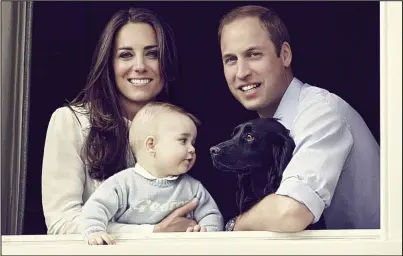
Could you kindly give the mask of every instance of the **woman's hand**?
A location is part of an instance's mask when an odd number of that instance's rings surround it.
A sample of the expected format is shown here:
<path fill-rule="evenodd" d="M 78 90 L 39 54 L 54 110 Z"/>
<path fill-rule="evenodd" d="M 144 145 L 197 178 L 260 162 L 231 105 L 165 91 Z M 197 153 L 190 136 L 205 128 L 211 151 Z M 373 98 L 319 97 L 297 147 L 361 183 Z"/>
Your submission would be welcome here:
<path fill-rule="evenodd" d="M 198 201 L 197 199 L 193 199 L 193 200 L 189 202 L 185 205 L 179 208 L 178 208 L 169 215 L 162 220 L 159 224 L 155 225 L 153 232 L 185 232 L 189 229 L 188 228 L 192 227 L 192 228 L 197 225 L 197 221 L 191 220 L 185 217 L 184 216 L 191 211 L 197 207 Z"/>

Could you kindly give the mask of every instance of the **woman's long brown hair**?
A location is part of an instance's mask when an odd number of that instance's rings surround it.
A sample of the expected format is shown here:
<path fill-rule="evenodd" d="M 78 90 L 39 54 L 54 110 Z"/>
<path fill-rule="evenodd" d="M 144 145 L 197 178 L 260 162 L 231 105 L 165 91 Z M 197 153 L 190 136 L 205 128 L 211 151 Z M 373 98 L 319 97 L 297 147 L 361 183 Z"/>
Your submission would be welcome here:
<path fill-rule="evenodd" d="M 159 48 L 159 62 L 162 80 L 164 81 L 164 89 L 158 96 L 156 100 L 169 100 L 169 95 L 168 84 L 176 79 L 178 74 L 177 57 L 177 53 L 172 31 L 169 26 L 165 23 L 153 12 L 147 9 L 141 8 L 132 8 L 125 10 L 121 10 L 115 13 L 104 29 L 100 37 L 93 56 L 91 70 L 88 76 L 85 88 L 68 105 L 73 112 L 78 111 L 70 106 L 81 107 L 89 117 L 90 123 L 90 130 L 83 147 L 83 154 L 89 167 L 89 174 L 91 178 L 99 180 L 104 180 L 119 171 L 127 168 L 127 154 L 129 150 L 127 121 L 126 121 L 122 112 L 122 107 L 119 102 L 119 93 L 114 80 L 113 61 L 113 47 L 116 35 L 120 28 L 129 22 L 136 23 L 145 23 L 151 25 L 155 31 Z"/>

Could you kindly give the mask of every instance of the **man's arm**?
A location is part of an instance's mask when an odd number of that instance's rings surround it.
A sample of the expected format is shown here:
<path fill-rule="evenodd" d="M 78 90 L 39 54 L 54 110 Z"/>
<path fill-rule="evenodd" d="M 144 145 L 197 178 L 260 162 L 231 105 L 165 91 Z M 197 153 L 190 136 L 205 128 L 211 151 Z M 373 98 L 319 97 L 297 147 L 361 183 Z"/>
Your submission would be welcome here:
<path fill-rule="evenodd" d="M 318 221 L 325 208 L 329 206 L 341 172 L 347 159 L 353 144 L 353 137 L 345 120 L 339 111 L 326 100 L 322 100 L 305 107 L 299 114 L 294 122 L 291 132 L 296 145 L 293 157 L 283 173 L 283 177 L 280 186 L 275 194 L 269 195 L 244 214 L 236 219 L 234 230 L 261 230 L 283 232 L 298 232 L 303 230 L 309 225 Z"/>
<path fill-rule="evenodd" d="M 235 222 L 234 231 L 262 231 L 285 232 L 298 232 L 304 230 L 313 221 L 314 217 L 308 208 L 303 204 L 287 196 L 272 194 L 267 196 L 247 212 L 237 217 Z"/>

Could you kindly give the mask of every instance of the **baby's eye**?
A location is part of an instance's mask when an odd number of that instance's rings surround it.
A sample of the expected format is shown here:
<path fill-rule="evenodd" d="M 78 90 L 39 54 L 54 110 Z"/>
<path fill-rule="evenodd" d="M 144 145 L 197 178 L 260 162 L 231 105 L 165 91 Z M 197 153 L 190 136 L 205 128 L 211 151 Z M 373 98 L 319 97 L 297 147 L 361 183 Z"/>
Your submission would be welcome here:
<path fill-rule="evenodd" d="M 181 138 L 183 139 L 179 139 L 179 140 L 182 144 L 186 144 L 187 140 L 186 138 Z"/>

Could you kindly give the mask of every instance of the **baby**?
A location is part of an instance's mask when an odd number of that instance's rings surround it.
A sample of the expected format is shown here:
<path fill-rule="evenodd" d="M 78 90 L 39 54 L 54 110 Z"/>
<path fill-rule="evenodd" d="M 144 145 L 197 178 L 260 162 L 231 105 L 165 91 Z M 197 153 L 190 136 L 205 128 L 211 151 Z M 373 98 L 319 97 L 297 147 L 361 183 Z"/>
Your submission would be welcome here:
<path fill-rule="evenodd" d="M 134 167 L 123 170 L 105 180 L 91 196 L 83 207 L 80 217 L 80 229 L 89 245 L 102 244 L 115 244 L 114 240 L 106 233 L 106 228 L 109 221 L 130 224 L 157 224 L 174 210 L 195 198 L 199 200 L 198 206 L 186 216 L 196 221 L 200 226 L 197 230 L 204 231 L 223 231 L 223 218 L 214 200 L 201 183 L 187 174 L 194 164 L 196 157 L 194 146 L 197 134 L 196 126 L 199 122 L 195 117 L 176 106 L 166 103 L 152 102 L 143 107 L 136 115 L 131 124 L 129 134 L 130 146 L 136 156 L 137 162 Z M 193 231 L 192 226 L 186 231 Z"/>

